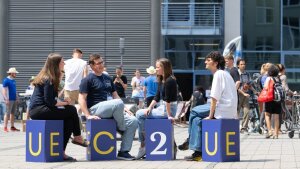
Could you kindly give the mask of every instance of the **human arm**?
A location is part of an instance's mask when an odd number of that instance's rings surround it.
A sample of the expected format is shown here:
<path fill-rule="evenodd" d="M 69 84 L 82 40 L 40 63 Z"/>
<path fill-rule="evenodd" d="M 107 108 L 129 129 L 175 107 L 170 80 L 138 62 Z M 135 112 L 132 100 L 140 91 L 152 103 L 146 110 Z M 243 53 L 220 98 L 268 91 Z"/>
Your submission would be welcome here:
<path fill-rule="evenodd" d="M 118 77 L 119 82 L 122 86 L 124 89 L 124 91 L 127 90 L 128 85 L 127 84 L 127 80 L 126 76 L 120 76 L 122 77 Z"/>
<path fill-rule="evenodd" d="M 111 93 L 113 94 L 112 95 L 113 99 L 120 99 L 120 98 L 116 91 L 115 91 Z"/>
<path fill-rule="evenodd" d="M 87 76 L 88 74 L 88 65 L 86 65 L 83 72 L 83 78 Z"/>
<path fill-rule="evenodd" d="M 131 116 L 135 116 L 134 115 L 133 111 L 132 113 L 125 105 L 124 110 L 125 112 Z"/>
<path fill-rule="evenodd" d="M 153 99 L 151 103 L 147 109 L 146 109 L 144 114 L 147 116 L 148 114 L 149 116 L 149 114 L 154 107 L 157 103 L 157 101 Z"/>
<path fill-rule="evenodd" d="M 3 97 L 5 101 L 6 104 L 10 103 L 9 102 L 9 98 L 7 96 L 8 91 L 8 87 L 3 87 L 2 91 Z"/>
<path fill-rule="evenodd" d="M 216 106 L 217 100 L 215 98 L 211 97 L 211 101 L 210 110 L 209 116 L 204 119 L 213 119 L 214 117 Z"/>
<path fill-rule="evenodd" d="M 97 116 L 94 116 L 90 114 L 90 112 L 88 110 L 86 101 L 87 93 L 79 93 L 78 102 L 80 106 L 81 110 L 85 115 L 87 119 L 101 119 Z"/>
<path fill-rule="evenodd" d="M 54 87 L 54 85 L 50 82 L 49 78 L 48 80 L 44 80 L 44 81 L 43 85 L 39 86 L 39 89 L 40 87 L 42 91 L 43 89 L 43 101 L 48 107 L 52 107 L 56 106 L 56 107 L 60 106 L 64 106 L 70 104 L 66 101 L 60 101 L 56 99 L 58 94 L 55 90 Z"/>

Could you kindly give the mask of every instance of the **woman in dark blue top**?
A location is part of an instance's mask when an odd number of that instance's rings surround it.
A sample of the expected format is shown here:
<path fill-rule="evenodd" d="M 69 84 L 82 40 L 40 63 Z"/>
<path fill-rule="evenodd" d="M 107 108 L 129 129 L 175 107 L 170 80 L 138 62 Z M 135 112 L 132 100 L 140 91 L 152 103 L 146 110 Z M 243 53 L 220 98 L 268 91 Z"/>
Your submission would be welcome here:
<path fill-rule="evenodd" d="M 31 119 L 44 120 L 64 120 L 64 151 L 65 151 L 68 141 L 73 132 L 74 138 L 71 143 L 80 145 L 86 147 L 87 145 L 85 140 L 81 136 L 81 132 L 79 124 L 79 120 L 75 106 L 70 105 L 71 101 L 70 99 L 66 99 L 63 101 L 58 100 L 58 89 L 60 81 L 64 67 L 64 61 L 61 55 L 56 53 L 50 53 L 43 68 L 36 77 L 33 82 L 33 84 L 35 87 L 33 94 L 31 97 L 30 111 L 30 115 Z M 73 158 L 64 154 L 64 160 L 69 161 L 77 161 Z"/>

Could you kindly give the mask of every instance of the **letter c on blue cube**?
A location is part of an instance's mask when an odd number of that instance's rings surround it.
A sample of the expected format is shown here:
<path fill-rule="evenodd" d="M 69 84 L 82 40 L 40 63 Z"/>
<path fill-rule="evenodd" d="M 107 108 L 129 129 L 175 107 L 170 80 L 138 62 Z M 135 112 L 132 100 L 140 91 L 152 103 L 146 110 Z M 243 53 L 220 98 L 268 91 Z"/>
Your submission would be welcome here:
<path fill-rule="evenodd" d="M 87 123 L 86 127 L 87 133 L 87 140 L 88 140 L 90 144 L 88 145 L 87 152 L 87 160 L 93 161 L 100 160 L 116 160 L 116 124 L 115 120 L 111 119 L 100 119 L 98 120 L 88 120 Z"/>
<path fill-rule="evenodd" d="M 31 162 L 56 162 L 63 161 L 63 121 L 61 120 L 28 120 L 26 126 L 27 124 L 26 131 L 26 161 Z"/>
<path fill-rule="evenodd" d="M 240 161 L 240 142 L 239 125 L 239 121 L 235 119 L 219 119 L 215 120 L 202 120 L 202 157 L 203 161 L 217 162 L 234 161 Z"/>
<path fill-rule="evenodd" d="M 171 122 L 171 120 L 165 119 L 146 119 L 145 124 L 145 130 L 146 156 L 146 160 L 155 161 L 172 160 L 174 156 L 173 148 L 174 144 L 173 132 L 174 132 L 173 126 Z"/>

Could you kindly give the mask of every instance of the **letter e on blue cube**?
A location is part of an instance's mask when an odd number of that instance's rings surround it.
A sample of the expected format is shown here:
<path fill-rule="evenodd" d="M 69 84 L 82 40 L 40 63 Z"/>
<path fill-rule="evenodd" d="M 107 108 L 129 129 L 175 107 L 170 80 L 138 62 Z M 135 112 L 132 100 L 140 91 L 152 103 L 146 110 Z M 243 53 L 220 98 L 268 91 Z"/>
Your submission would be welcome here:
<path fill-rule="evenodd" d="M 26 161 L 31 162 L 54 162 L 63 161 L 63 121 L 61 120 L 28 120 L 26 126 L 27 124 L 26 131 Z"/>
<path fill-rule="evenodd" d="M 173 148 L 174 141 L 173 134 L 174 130 L 172 125 L 171 120 L 165 119 L 146 119 L 145 124 L 145 130 L 146 156 L 146 160 L 156 161 L 171 160 L 172 160 L 174 155 Z"/>
<path fill-rule="evenodd" d="M 219 119 L 215 120 L 203 120 L 202 125 L 202 155 L 203 161 L 217 162 L 234 161 L 240 161 L 240 142 L 239 125 L 239 121 L 235 119 Z"/>
<path fill-rule="evenodd" d="M 86 125 L 87 131 L 87 140 L 88 140 L 90 144 L 88 145 L 87 152 L 87 160 L 93 161 L 100 160 L 116 160 L 116 124 L 115 120 L 111 119 L 101 119 L 97 120 L 88 120 Z"/>

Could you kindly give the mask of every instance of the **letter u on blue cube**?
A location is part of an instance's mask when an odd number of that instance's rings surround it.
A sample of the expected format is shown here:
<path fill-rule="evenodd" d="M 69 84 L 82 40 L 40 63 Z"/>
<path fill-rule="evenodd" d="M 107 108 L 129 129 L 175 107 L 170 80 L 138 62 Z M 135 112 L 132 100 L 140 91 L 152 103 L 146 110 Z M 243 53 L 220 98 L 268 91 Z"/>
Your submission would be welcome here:
<path fill-rule="evenodd" d="M 240 142 L 239 125 L 239 121 L 235 119 L 219 119 L 215 120 L 203 120 L 202 125 L 202 155 L 203 161 L 217 162 L 234 161 L 240 161 Z"/>
<path fill-rule="evenodd" d="M 26 161 L 31 162 L 56 162 L 63 161 L 63 121 L 61 120 L 28 120 L 26 126 L 27 124 L 26 131 Z"/>
<path fill-rule="evenodd" d="M 174 134 L 173 124 L 172 126 L 171 120 L 165 119 L 146 119 L 145 124 L 145 130 L 146 156 L 146 160 L 156 161 L 171 160 L 173 159 L 174 155 L 173 149 L 174 143 L 173 132 Z"/>
<path fill-rule="evenodd" d="M 100 160 L 116 160 L 116 124 L 115 120 L 111 119 L 101 119 L 97 120 L 88 120 L 86 125 L 87 135 L 87 140 L 88 140 L 90 144 L 88 145 L 87 152 L 87 160 L 93 161 Z"/>

